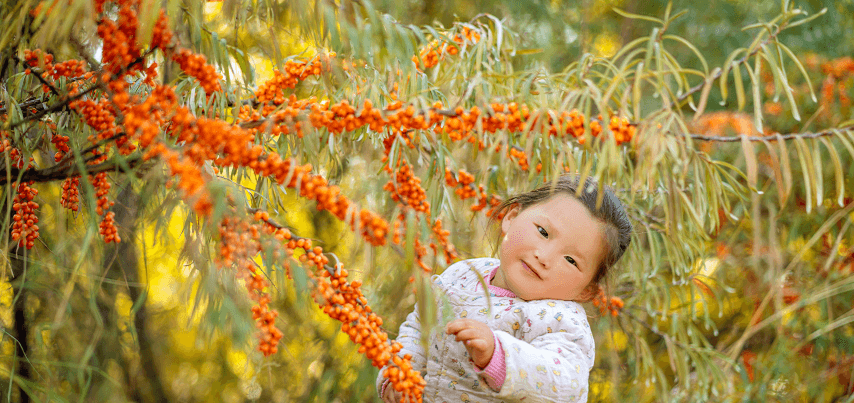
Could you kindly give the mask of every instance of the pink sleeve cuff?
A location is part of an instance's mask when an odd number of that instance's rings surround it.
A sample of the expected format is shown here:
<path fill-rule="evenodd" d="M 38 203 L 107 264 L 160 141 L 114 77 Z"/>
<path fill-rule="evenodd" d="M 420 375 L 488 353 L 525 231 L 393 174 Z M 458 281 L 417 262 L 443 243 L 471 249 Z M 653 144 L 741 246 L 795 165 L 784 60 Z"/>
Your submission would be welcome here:
<path fill-rule="evenodd" d="M 495 390 L 499 390 L 502 388 L 506 375 L 506 367 L 504 350 L 500 341 L 494 333 L 493 333 L 495 349 L 491 359 L 485 368 L 481 369 L 476 366 L 477 373 L 483 376 L 490 387 Z"/>

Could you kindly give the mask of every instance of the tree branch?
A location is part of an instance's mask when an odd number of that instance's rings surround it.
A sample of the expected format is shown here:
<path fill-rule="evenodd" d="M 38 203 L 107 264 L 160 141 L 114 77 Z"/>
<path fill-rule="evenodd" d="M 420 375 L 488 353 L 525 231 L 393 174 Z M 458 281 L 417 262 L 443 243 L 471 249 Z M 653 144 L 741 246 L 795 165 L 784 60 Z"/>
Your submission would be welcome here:
<path fill-rule="evenodd" d="M 754 136 L 749 136 L 745 134 L 741 134 L 734 136 L 715 136 L 695 134 L 685 134 L 685 136 L 690 137 L 694 140 L 716 142 L 740 142 L 744 136 L 749 141 L 766 141 L 791 140 L 796 138 L 811 139 L 828 136 L 836 134 L 840 131 L 854 130 L 854 125 L 850 125 L 845 127 L 829 129 L 823 131 L 817 132 L 791 133 L 782 135 Z"/>
<path fill-rule="evenodd" d="M 141 155 L 125 160 L 125 164 L 121 164 L 117 161 L 110 161 L 91 166 L 87 166 L 85 170 L 81 171 L 76 164 L 65 168 L 57 169 L 57 165 L 40 170 L 36 169 L 27 169 L 22 172 L 14 167 L 9 168 L 10 174 L 8 177 L 0 177 L 0 185 L 5 185 L 9 182 L 7 178 L 10 177 L 16 179 L 20 176 L 20 182 L 51 182 L 77 176 L 94 174 L 102 172 L 112 171 L 117 169 L 127 173 L 129 169 L 134 168 L 143 162 Z"/>
<path fill-rule="evenodd" d="M 99 80 L 91 86 L 85 90 L 72 96 L 62 99 L 55 104 L 37 113 L 23 119 L 10 125 L 8 131 L 22 125 L 30 121 L 36 120 L 47 114 L 64 108 L 70 102 L 80 98 L 98 88 L 104 88 L 104 82 Z M 121 69 L 118 73 L 111 75 L 111 79 L 121 77 L 126 73 L 134 66 L 142 62 L 158 48 L 153 48 L 138 57 L 126 66 Z M 96 72 L 96 76 L 100 78 L 100 72 Z"/>

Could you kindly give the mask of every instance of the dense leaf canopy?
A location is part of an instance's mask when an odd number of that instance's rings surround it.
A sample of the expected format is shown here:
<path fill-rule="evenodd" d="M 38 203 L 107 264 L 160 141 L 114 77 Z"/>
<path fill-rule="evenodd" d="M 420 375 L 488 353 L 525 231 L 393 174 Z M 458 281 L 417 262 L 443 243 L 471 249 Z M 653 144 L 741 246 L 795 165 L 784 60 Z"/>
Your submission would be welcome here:
<path fill-rule="evenodd" d="M 617 191 L 635 227 L 631 247 L 587 309 L 597 343 L 596 364 L 590 378 L 591 401 L 849 401 L 854 391 L 854 275 L 854 182 L 854 58 L 854 2 L 713 2 L 409 1 L 272 1 L 27 0 L 0 4 L 0 137 L 5 237 L 0 292 L 0 383 L 9 400 L 376 401 L 376 369 L 391 363 L 399 388 L 420 395 L 421 376 L 395 355 L 397 326 L 417 301 L 433 301 L 429 278 L 456 259 L 494 255 L 493 208 L 504 199 L 568 173 L 592 177 Z M 440 325 L 453 318 L 421 302 L 424 326 Z"/>

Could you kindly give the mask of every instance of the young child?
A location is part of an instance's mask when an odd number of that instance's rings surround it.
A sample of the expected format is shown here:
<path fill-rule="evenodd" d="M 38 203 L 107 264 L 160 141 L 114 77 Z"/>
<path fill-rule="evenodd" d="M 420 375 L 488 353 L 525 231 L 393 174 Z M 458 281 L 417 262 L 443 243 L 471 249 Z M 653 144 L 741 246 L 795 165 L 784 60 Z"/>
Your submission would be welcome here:
<path fill-rule="evenodd" d="M 400 355 L 411 354 L 414 368 L 419 369 L 426 381 L 423 398 L 424 402 L 548 402 L 586 402 L 588 393 L 588 375 L 594 363 L 594 342 L 584 309 L 577 301 L 588 301 L 597 294 L 600 282 L 629 246 L 632 227 L 621 203 L 610 189 L 605 189 L 601 205 L 597 208 L 598 186 L 591 178 L 586 181 L 579 197 L 575 197 L 579 179 L 575 176 L 564 175 L 553 188 L 550 182 L 535 190 L 509 198 L 496 211 L 506 213 L 501 221 L 500 259 L 482 258 L 457 262 L 433 278 L 434 285 L 444 296 L 438 304 L 450 304 L 457 319 L 430 333 L 429 345 L 423 346 L 420 341 L 422 331 L 416 308 L 401 326 L 397 340 L 403 345 Z M 377 380 L 378 390 L 385 403 L 400 402 L 401 396 L 382 375 L 384 367 Z M 488 300 L 476 272 L 481 274 L 488 285 Z"/>

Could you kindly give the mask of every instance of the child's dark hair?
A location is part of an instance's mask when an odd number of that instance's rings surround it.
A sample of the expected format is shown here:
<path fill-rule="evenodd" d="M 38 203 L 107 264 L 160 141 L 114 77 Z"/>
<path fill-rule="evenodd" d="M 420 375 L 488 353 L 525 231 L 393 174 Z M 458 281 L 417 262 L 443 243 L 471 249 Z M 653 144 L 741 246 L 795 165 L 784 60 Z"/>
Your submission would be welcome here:
<path fill-rule="evenodd" d="M 546 201 L 554 195 L 562 193 L 568 194 L 580 201 L 591 213 L 595 217 L 603 223 L 605 240 L 609 249 L 592 280 L 592 284 L 597 284 L 603 279 L 610 269 L 622 256 L 631 243 L 632 225 L 621 202 L 610 187 L 603 187 L 602 201 L 598 208 L 599 188 L 597 182 L 591 177 L 586 178 L 583 188 L 578 196 L 579 175 L 561 175 L 554 184 L 549 181 L 539 188 L 511 197 L 498 206 L 490 217 L 490 221 L 496 221 L 515 205 L 519 205 L 522 210 L 539 203 Z"/>

